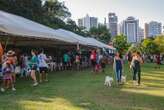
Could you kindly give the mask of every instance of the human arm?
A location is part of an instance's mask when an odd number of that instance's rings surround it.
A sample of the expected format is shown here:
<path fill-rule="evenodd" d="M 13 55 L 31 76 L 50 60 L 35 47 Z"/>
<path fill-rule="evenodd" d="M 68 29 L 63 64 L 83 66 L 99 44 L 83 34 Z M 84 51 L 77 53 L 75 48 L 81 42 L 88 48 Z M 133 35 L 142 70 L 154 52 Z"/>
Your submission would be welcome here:
<path fill-rule="evenodd" d="M 132 69 L 132 66 L 134 62 L 134 58 L 132 58 L 132 61 L 130 63 L 130 69 Z"/>
<path fill-rule="evenodd" d="M 113 70 L 115 70 L 115 68 L 116 62 L 114 57 L 113 62 Z"/>

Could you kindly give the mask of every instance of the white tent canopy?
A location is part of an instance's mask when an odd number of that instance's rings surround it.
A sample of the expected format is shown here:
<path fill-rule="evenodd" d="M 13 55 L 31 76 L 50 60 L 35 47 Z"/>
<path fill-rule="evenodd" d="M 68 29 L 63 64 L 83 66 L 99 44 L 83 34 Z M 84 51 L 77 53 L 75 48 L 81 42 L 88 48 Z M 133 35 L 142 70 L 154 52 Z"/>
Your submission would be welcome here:
<path fill-rule="evenodd" d="M 55 32 L 54 29 L 50 28 L 40 24 L 27 19 L 22 17 L 7 13 L 3 11 L 0 11 L 0 31 L 10 34 L 14 35 L 30 37 L 33 38 L 33 37 L 37 38 L 46 39 L 57 40 L 70 43 L 76 43 L 76 40 L 67 37 L 59 36 L 58 37 L 58 33 Z"/>
<path fill-rule="evenodd" d="M 19 16 L 15 15 L 2 11 L 0 11 L 0 31 L 9 34 L 16 36 L 23 37 L 33 38 L 38 39 L 42 39 L 42 40 L 46 39 L 50 40 L 54 42 L 60 42 L 72 44 L 77 44 L 96 47 L 102 48 L 106 48 L 114 50 L 114 48 L 112 48 L 105 44 L 93 38 L 86 38 L 74 33 L 73 32 L 62 29 L 59 29 L 55 30 L 46 26 L 43 25 L 27 19 Z"/>
<path fill-rule="evenodd" d="M 88 45 L 94 46 L 102 48 L 107 48 L 108 49 L 115 50 L 115 48 L 113 48 L 95 39 L 90 37 L 85 38 L 88 40 L 86 40 L 88 43 Z"/>
<path fill-rule="evenodd" d="M 57 28 L 56 33 L 60 33 L 59 37 L 60 36 L 65 36 L 63 37 L 73 38 L 77 40 L 77 43 L 84 45 L 92 46 L 101 48 L 105 48 L 113 50 L 116 50 L 114 48 L 110 47 L 107 45 L 93 38 L 89 37 L 86 38 L 74 33 L 73 32 L 62 29 L 58 29 Z"/>
<path fill-rule="evenodd" d="M 77 43 L 83 45 L 87 45 L 86 39 L 83 37 L 70 31 L 69 31 L 62 29 L 58 29 L 54 31 L 60 35 L 58 36 L 61 36 L 69 38 L 74 38 L 72 39 L 76 40 Z"/>

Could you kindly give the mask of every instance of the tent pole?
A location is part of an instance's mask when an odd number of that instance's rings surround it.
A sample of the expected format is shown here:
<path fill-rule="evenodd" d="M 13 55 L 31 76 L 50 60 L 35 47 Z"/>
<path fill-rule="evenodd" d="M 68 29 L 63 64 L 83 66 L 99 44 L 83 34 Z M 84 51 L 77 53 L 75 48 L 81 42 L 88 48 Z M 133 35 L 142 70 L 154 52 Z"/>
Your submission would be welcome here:
<path fill-rule="evenodd" d="M 10 39 L 9 37 L 8 37 L 5 43 L 5 46 L 4 51 L 6 51 L 8 43 Z"/>

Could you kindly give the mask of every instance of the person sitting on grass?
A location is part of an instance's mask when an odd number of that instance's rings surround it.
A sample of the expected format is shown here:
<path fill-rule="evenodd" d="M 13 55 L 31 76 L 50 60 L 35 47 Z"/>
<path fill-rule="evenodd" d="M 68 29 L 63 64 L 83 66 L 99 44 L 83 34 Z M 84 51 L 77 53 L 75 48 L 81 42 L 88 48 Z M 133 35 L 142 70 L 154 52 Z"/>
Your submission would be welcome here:
<path fill-rule="evenodd" d="M 44 53 L 43 49 L 42 51 L 41 49 L 38 56 L 38 64 L 40 72 L 40 83 L 42 83 L 42 81 L 48 81 L 48 64 L 46 62 L 48 59 Z"/>
<path fill-rule="evenodd" d="M 12 90 L 15 91 L 17 90 L 14 88 L 14 85 L 12 75 L 12 66 L 10 61 L 8 59 L 3 65 L 3 71 L 2 69 L 3 75 L 3 87 L 1 88 L 1 92 L 5 92 L 5 89 L 7 89 L 11 87 L 12 87 Z"/>

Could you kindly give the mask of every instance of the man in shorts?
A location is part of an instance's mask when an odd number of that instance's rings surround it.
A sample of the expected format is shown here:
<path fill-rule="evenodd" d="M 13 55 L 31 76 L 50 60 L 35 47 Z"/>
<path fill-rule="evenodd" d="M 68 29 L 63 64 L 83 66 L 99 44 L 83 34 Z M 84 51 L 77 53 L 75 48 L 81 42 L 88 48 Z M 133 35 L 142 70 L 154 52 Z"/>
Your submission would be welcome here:
<path fill-rule="evenodd" d="M 47 74 L 48 70 L 48 65 L 46 61 L 48 60 L 46 56 L 47 55 L 45 55 L 43 50 L 40 50 L 38 57 L 38 64 L 40 72 L 40 83 L 42 83 L 42 81 L 48 81 L 48 77 L 47 79 L 48 76 L 48 72 Z"/>

